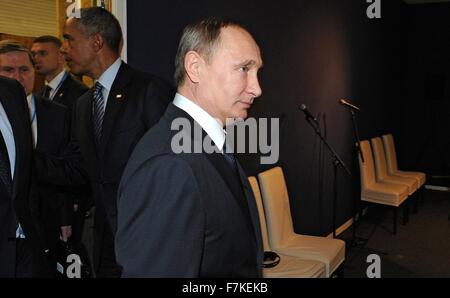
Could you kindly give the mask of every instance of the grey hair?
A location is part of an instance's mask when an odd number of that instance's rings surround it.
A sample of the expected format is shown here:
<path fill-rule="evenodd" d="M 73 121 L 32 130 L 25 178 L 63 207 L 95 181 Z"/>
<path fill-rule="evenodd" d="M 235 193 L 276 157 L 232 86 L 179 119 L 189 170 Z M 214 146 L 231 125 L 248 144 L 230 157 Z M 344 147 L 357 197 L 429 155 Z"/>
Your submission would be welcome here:
<path fill-rule="evenodd" d="M 4 54 L 12 52 L 23 52 L 27 54 L 31 63 L 33 67 L 35 66 L 35 62 L 32 54 L 30 50 L 24 45 L 17 41 L 13 40 L 4 40 L 0 41 L 0 54 Z"/>
<path fill-rule="evenodd" d="M 190 51 L 194 51 L 198 53 L 208 62 L 209 62 L 215 50 L 220 43 L 220 37 L 221 29 L 232 26 L 239 27 L 245 29 L 243 26 L 234 21 L 213 17 L 209 17 L 186 26 L 183 31 L 178 48 L 175 60 L 175 71 L 174 75 L 175 85 L 180 86 L 184 81 L 186 76 L 186 72 L 184 64 L 185 55 Z"/>

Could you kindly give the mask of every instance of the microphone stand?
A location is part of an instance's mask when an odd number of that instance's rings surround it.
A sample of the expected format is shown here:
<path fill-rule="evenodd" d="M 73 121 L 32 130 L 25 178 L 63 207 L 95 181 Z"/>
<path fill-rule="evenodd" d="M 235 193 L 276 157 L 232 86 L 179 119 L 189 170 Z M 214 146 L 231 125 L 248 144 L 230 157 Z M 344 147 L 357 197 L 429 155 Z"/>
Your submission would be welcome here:
<path fill-rule="evenodd" d="M 356 236 L 356 224 L 357 226 L 356 216 L 357 212 L 359 213 L 358 209 L 359 205 L 359 197 L 355 195 L 355 199 L 353 201 L 353 219 L 352 238 L 350 242 L 350 247 L 358 246 L 358 242 L 363 245 L 367 243 L 368 239 L 359 237 Z M 355 115 L 355 111 L 353 109 L 349 109 L 351 116 L 355 142 L 356 152 L 357 157 L 359 155 L 363 164 L 365 161 L 364 156 L 362 150 L 361 150 L 359 133 Z M 359 220 L 361 220 L 361 214 L 360 213 Z"/>
<path fill-rule="evenodd" d="M 336 213 L 337 191 L 337 169 L 340 165 L 348 175 L 348 176 L 352 176 L 350 171 L 342 160 L 339 156 L 326 140 L 321 133 L 320 130 L 311 117 L 306 116 L 305 118 L 320 139 L 328 150 L 333 159 L 333 205 L 332 209 L 333 217 L 332 221 L 333 229 L 333 238 L 336 238 Z"/>

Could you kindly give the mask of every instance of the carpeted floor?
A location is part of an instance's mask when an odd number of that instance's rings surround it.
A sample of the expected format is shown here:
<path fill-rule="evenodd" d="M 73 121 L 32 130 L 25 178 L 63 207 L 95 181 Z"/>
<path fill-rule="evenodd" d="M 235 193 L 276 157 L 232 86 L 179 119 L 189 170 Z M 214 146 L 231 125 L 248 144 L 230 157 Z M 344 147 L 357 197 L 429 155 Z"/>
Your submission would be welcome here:
<path fill-rule="evenodd" d="M 450 212 L 450 193 L 431 191 L 425 191 L 424 201 L 419 206 L 417 214 L 410 214 L 409 221 L 406 225 L 401 225 L 402 213 L 399 209 L 399 218 L 397 235 L 392 235 L 392 228 L 393 214 L 392 210 L 382 207 L 370 206 L 368 213 L 364 216 L 356 230 L 356 236 L 368 239 L 366 244 L 356 241 L 352 242 L 358 245 L 352 247 L 348 246 L 344 273 L 345 277 L 365 278 L 367 269 L 371 263 L 366 261 L 368 255 L 377 254 L 381 260 L 381 277 L 394 278 L 417 277 L 428 278 L 439 277 L 450 278 L 450 223 L 448 219 Z M 350 243 L 353 238 L 351 228 L 338 237 Z"/>

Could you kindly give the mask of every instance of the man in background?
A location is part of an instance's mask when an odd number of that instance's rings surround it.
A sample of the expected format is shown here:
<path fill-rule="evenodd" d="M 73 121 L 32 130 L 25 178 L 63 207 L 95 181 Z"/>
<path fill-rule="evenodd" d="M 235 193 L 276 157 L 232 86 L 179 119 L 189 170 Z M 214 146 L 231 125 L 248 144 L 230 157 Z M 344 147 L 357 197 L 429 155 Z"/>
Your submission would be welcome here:
<path fill-rule="evenodd" d="M 74 186 L 89 182 L 92 188 L 92 193 L 96 208 L 94 218 L 94 267 L 97 277 L 121 277 L 121 268 L 117 264 L 115 257 L 114 239 L 117 221 L 117 209 L 116 205 L 117 189 L 125 166 L 136 144 L 149 128 L 158 122 L 173 94 L 171 87 L 161 79 L 135 70 L 120 59 L 122 32 L 118 20 L 107 10 L 97 7 L 80 9 L 80 18 L 69 18 L 66 22 L 64 28 L 62 52 L 72 73 L 91 77 L 95 81 L 94 86 L 90 91 L 79 98 L 73 111 L 71 141 L 63 159 L 52 158 L 44 155 L 37 155 L 37 161 L 43 170 L 38 177 L 50 182 Z"/>
<path fill-rule="evenodd" d="M 38 235 L 30 206 L 30 192 L 32 169 L 32 141 L 30 120 L 28 116 L 28 109 L 24 89 L 17 81 L 0 76 L 0 201 L 0 278 L 19 278 L 42 277 L 40 268 L 46 259 L 45 247 Z"/>
<path fill-rule="evenodd" d="M 35 79 L 34 61 L 30 50 L 19 42 L 5 40 L 0 42 L 0 75 L 19 81 L 25 90 L 29 111 L 23 117 L 30 116 L 33 147 L 42 152 L 57 156 L 62 154 L 68 142 L 69 132 L 69 115 L 65 107 L 33 94 L 33 90 Z M 66 240 L 71 234 L 63 225 L 63 215 L 70 206 L 68 202 L 54 186 L 34 183 L 31 192 L 31 199 L 32 213 L 37 225 L 38 231 L 44 241 L 45 248 L 49 259 L 49 266 L 43 273 L 53 276 L 56 272 L 56 262 L 55 253 L 60 237 Z"/>
<path fill-rule="evenodd" d="M 64 57 L 60 50 L 62 44 L 61 40 L 53 36 L 45 35 L 34 39 L 31 49 L 35 62 L 35 69 L 37 73 L 44 76 L 45 80 L 45 86 L 39 95 L 53 101 L 66 106 L 71 116 L 76 101 L 79 97 L 88 91 L 88 87 L 72 76 L 68 71 L 64 69 L 65 61 Z M 70 236 L 75 245 L 81 243 L 84 221 L 84 214 L 92 204 L 92 200 L 89 195 L 90 191 L 89 186 L 84 189 L 76 191 L 83 194 L 73 195 L 68 193 L 64 194 L 67 201 L 73 200 L 72 207 L 62 214 L 61 221 L 62 239 L 67 240 Z"/>

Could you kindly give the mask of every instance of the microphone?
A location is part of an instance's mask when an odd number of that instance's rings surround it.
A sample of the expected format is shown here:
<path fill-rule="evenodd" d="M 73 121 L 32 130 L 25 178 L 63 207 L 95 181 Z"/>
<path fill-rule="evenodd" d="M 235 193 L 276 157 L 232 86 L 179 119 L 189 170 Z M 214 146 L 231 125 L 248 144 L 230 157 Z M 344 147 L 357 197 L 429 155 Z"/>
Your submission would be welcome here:
<path fill-rule="evenodd" d="M 318 123 L 317 119 L 310 113 L 305 104 L 301 104 L 300 108 L 304 113 L 307 119 L 311 119 L 315 122 Z"/>
<path fill-rule="evenodd" d="M 350 103 L 344 99 L 340 99 L 339 102 L 340 104 L 348 107 L 359 112 L 360 112 L 360 108 Z"/>

